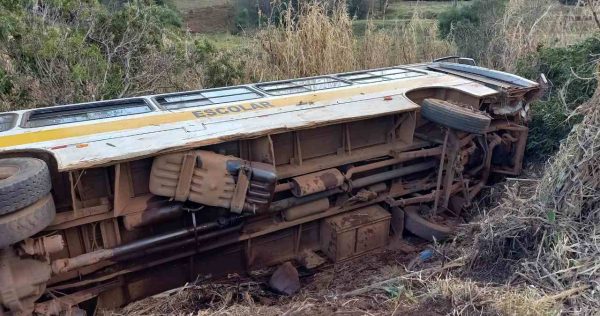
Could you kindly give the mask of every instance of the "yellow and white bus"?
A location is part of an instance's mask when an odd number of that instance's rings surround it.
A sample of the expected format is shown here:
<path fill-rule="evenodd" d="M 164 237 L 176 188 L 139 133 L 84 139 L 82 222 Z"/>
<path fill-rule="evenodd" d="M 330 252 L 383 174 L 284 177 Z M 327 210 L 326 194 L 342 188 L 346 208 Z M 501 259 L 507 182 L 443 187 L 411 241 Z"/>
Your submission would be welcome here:
<path fill-rule="evenodd" d="M 262 268 L 314 253 L 335 262 L 359 256 L 382 247 L 405 231 L 428 240 L 448 237 L 460 211 L 482 189 L 491 173 L 516 175 L 520 172 L 527 135 L 526 121 L 529 103 L 539 96 L 543 85 L 517 76 L 472 65 L 439 61 L 434 62 L 230 87 L 154 95 L 0 113 L 0 294 L 0 310 L 55 314 L 91 300 L 102 308 L 115 307 L 185 283 L 200 274 L 213 276 Z"/>

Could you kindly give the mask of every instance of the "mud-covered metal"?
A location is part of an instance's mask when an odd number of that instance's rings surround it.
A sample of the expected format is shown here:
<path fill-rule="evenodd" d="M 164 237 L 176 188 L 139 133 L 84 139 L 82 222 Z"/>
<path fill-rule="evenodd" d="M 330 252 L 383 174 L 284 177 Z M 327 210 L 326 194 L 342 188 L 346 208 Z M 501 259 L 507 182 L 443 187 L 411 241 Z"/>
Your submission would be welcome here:
<path fill-rule="evenodd" d="M 296 197 L 301 197 L 316 193 L 322 192 L 328 190 L 341 186 L 344 181 L 344 177 L 340 171 L 334 168 L 321 171 L 293 178 L 292 181 L 293 185 L 292 192 Z"/>

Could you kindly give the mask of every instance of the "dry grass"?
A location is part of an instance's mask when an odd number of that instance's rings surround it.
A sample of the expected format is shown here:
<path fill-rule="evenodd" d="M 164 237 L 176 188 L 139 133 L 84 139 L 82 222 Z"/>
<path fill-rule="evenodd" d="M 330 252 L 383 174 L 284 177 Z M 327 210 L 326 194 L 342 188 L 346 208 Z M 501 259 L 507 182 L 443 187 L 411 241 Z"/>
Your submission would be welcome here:
<path fill-rule="evenodd" d="M 593 19 L 592 9 L 600 9 L 600 5 L 596 8 L 592 6 L 580 7 L 562 5 L 556 0 L 508 0 L 503 16 L 496 21 L 488 21 L 494 25 L 494 34 L 493 38 L 479 55 L 481 59 L 480 62 L 484 65 L 513 72 L 517 69 L 518 60 L 531 54 L 540 46 L 564 46 L 581 41 L 591 36 L 599 30 Z"/>
<path fill-rule="evenodd" d="M 600 213 L 600 88 L 594 97 L 575 111 L 584 116 L 583 122 L 573 129 L 559 150 L 549 162 L 539 182 L 532 182 L 528 193 L 515 186 L 510 187 L 500 205 L 491 210 L 478 225 L 479 231 L 475 236 L 472 259 L 475 264 L 501 260 L 514 262 L 515 272 L 513 282 L 521 281 L 533 286 L 546 297 L 545 301 L 563 303 L 562 312 L 590 315 L 600 310 Z"/>
<path fill-rule="evenodd" d="M 420 18 L 417 13 L 408 24 L 398 24 L 392 29 L 375 29 L 373 22 L 368 23 L 365 34 L 354 34 L 352 27 L 352 20 L 349 16 L 344 2 L 340 2 L 331 9 L 319 3 L 308 3 L 300 5 L 299 14 L 295 15 L 291 8 L 283 12 L 281 19 L 283 26 L 270 25 L 257 33 L 253 39 L 256 43 L 255 47 L 246 58 L 247 72 L 247 80 L 251 81 L 256 80 L 260 81 L 327 74 L 362 69 L 404 64 L 431 60 L 435 58 L 452 54 L 454 50 L 450 42 L 438 39 L 436 23 Z"/>
<path fill-rule="evenodd" d="M 367 20 L 364 33 L 356 34 L 352 27 L 353 21 L 349 16 L 344 1 L 339 1 L 336 6 L 329 7 L 319 3 L 302 3 L 295 13 L 291 7 L 282 12 L 280 25 L 271 24 L 251 36 L 249 49 L 240 55 L 246 66 L 244 81 L 260 81 L 319 75 L 339 72 L 429 61 L 436 58 L 456 54 L 457 49 L 451 40 L 440 39 L 436 21 L 422 17 L 422 11 L 416 8 L 408 21 L 387 21 L 391 26 L 379 29 L 374 20 Z M 514 72 L 520 59 L 531 54 L 540 46 L 564 46 L 586 38 L 597 30 L 590 7 L 582 8 L 560 5 L 556 0 L 510 0 L 503 15 L 497 20 L 488 22 L 494 25 L 492 38 L 479 54 L 479 63 L 485 66 Z"/>

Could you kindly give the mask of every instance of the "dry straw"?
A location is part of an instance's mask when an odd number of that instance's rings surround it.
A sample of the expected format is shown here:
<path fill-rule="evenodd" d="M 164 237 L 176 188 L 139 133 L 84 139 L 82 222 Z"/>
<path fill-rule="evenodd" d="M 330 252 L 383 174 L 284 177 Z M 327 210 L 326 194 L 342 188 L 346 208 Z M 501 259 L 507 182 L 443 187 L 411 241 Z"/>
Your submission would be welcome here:
<path fill-rule="evenodd" d="M 530 182 L 535 192 L 532 196 L 513 185 L 508 190 L 500 205 L 489 211 L 489 215 L 478 224 L 480 232 L 476 235 L 472 258 L 475 263 L 488 261 L 492 258 L 500 260 L 516 260 L 518 264 L 514 279 L 523 281 L 539 290 L 545 297 L 539 300 L 545 303 L 555 303 L 564 312 L 587 314 L 592 315 L 600 309 L 600 88 L 592 98 L 575 112 L 583 116 L 583 121 L 573 129 L 558 151 L 548 163 L 539 182 Z"/>
<path fill-rule="evenodd" d="M 261 30 L 254 37 L 255 44 L 247 56 L 243 57 L 245 61 L 248 81 L 283 79 L 335 73 L 360 69 L 372 68 L 426 61 L 430 61 L 435 58 L 454 54 L 454 49 L 450 41 L 438 39 L 437 26 L 434 21 L 421 19 L 417 13 L 407 24 L 397 24 L 390 28 L 377 28 L 372 20 L 368 20 L 365 34 L 356 34 L 353 30 L 353 19 L 348 15 L 346 3 L 341 1 L 332 6 L 327 6 L 320 2 L 301 2 L 298 7 L 288 7 L 279 18 L 280 24 L 272 24 Z"/>

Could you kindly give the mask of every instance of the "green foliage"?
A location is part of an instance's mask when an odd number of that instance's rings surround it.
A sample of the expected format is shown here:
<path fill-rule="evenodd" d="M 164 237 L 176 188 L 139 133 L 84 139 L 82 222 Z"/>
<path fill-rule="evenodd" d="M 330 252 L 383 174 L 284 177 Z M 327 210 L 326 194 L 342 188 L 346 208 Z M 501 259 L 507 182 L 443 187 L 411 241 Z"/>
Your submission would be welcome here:
<path fill-rule="evenodd" d="M 450 35 L 453 25 L 455 26 L 459 24 L 463 25 L 476 26 L 480 24 L 480 19 L 477 13 L 478 9 L 481 5 L 482 1 L 476 1 L 473 5 L 457 8 L 459 7 L 453 7 L 448 10 L 443 12 L 438 15 L 438 25 L 439 33 L 442 38 L 446 38 Z"/>
<path fill-rule="evenodd" d="M 233 60 L 233 55 L 229 52 L 219 52 L 211 42 L 206 40 L 202 41 L 195 41 L 195 45 L 197 58 L 197 62 L 203 66 L 205 80 L 204 84 L 208 87 L 216 87 L 232 85 L 233 84 L 241 79 L 243 75 L 244 63 Z"/>
<path fill-rule="evenodd" d="M 553 48 L 540 47 L 535 55 L 523 59 L 518 62 L 518 74 L 534 79 L 541 73 L 545 74 L 553 87 L 547 101 L 539 101 L 532 105 L 532 120 L 530 124 L 530 132 L 528 146 L 528 155 L 533 158 L 543 159 L 558 150 L 560 143 L 567 135 L 573 126 L 582 120 L 578 115 L 571 116 L 573 110 L 591 97 L 596 89 L 597 82 L 594 76 L 598 57 L 600 53 L 600 36 L 595 36 L 577 44 L 565 47 Z"/>
<path fill-rule="evenodd" d="M 348 11 L 351 16 L 359 19 L 363 19 L 367 17 L 369 15 L 372 3 L 372 1 L 366 0 L 348 0 L 347 5 L 348 3 Z"/>
<path fill-rule="evenodd" d="M 451 8 L 446 11 L 442 12 L 438 15 L 438 25 L 440 36 L 445 39 L 452 39 L 457 46 L 459 55 L 466 57 L 471 57 L 481 61 L 480 55 L 485 52 L 490 42 L 495 41 L 496 29 L 496 22 L 499 16 L 502 16 L 507 0 L 474 0 L 471 4 L 465 5 L 455 8 Z"/>
<path fill-rule="evenodd" d="M 11 92 L 13 88 L 13 85 L 10 79 L 7 74 L 4 70 L 0 68 L 0 94 L 7 94 Z"/>
<path fill-rule="evenodd" d="M 10 63 L 11 74 L 5 69 L 0 76 L 0 99 L 3 109 L 15 109 L 40 105 L 61 104 L 134 95 L 140 92 L 150 93 L 190 86 L 196 89 L 198 80 L 189 80 L 185 75 L 192 75 L 196 66 L 194 56 L 187 51 L 190 40 L 181 29 L 182 19 L 175 10 L 157 0 L 124 1 L 110 0 L 111 5 L 94 0 L 49 0 L 43 2 L 44 16 L 37 13 L 36 1 L 16 1 L 0 0 L 0 67 L 5 60 Z"/>

